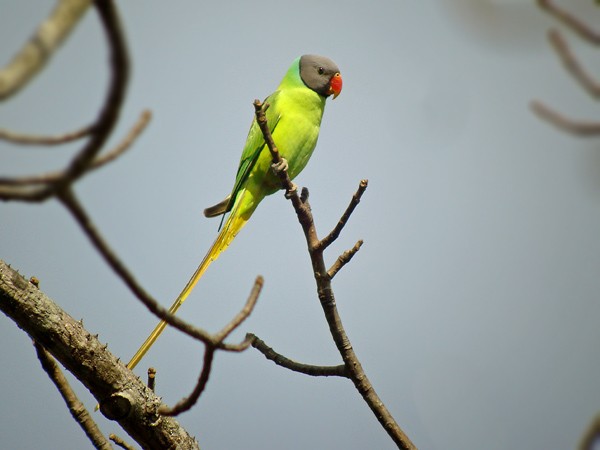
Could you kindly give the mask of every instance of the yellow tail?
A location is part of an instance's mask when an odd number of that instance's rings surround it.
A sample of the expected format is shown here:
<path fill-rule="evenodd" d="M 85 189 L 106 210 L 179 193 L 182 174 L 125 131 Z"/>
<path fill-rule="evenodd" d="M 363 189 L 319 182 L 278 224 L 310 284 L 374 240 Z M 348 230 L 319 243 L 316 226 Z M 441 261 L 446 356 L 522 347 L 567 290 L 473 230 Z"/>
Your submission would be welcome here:
<path fill-rule="evenodd" d="M 246 223 L 256 206 L 257 202 L 248 209 L 246 204 L 245 211 L 238 211 L 240 208 L 240 204 L 245 203 L 243 198 L 239 198 L 215 241 L 206 255 L 188 282 L 172 305 L 169 310 L 169 314 L 175 314 L 179 308 L 191 292 L 208 267 L 229 245 L 233 240 L 237 234 Z M 161 320 L 128 363 L 127 367 L 131 370 L 136 366 L 164 330 L 167 324 L 164 320 Z M 248 192 L 244 190 L 239 197 L 245 197 Z"/>

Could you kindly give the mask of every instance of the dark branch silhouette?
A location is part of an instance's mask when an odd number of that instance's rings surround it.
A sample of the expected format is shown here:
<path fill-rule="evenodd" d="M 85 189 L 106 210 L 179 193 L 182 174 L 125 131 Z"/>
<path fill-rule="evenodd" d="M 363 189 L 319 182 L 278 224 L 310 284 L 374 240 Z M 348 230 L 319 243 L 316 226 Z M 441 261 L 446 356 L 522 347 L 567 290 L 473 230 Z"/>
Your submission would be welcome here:
<path fill-rule="evenodd" d="M 336 376 L 349 378 L 345 365 L 331 366 L 326 366 L 312 365 L 296 362 L 282 355 L 271 348 L 262 340 L 253 334 L 249 334 L 252 340 L 252 346 L 262 353 L 267 359 L 273 361 L 275 364 L 290 370 L 312 376 Z"/>

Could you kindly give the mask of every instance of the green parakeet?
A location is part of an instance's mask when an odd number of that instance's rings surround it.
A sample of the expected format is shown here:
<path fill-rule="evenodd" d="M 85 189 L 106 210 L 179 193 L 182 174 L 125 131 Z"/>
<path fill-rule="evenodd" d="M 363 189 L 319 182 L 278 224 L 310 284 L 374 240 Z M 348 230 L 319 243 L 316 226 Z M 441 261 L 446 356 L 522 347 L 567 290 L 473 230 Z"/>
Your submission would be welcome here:
<path fill-rule="evenodd" d="M 287 160 L 289 177 L 293 179 L 303 170 L 312 154 L 317 142 L 326 99 L 332 94 L 334 99 L 342 91 L 342 79 L 337 65 L 328 58 L 315 55 L 304 55 L 294 60 L 276 91 L 264 101 L 270 105 L 266 112 L 269 128 L 282 157 Z M 223 201 L 203 211 L 206 217 L 214 217 L 230 212 L 215 241 L 198 267 L 169 310 L 173 314 L 177 311 L 208 267 L 229 245 L 248 220 L 262 199 L 281 188 L 280 182 L 271 169 L 271 156 L 259 127 L 254 119 L 251 126 L 241 158 L 231 194 Z M 136 353 L 128 364 L 128 368 L 133 369 L 166 327 L 166 322 L 161 321 Z"/>

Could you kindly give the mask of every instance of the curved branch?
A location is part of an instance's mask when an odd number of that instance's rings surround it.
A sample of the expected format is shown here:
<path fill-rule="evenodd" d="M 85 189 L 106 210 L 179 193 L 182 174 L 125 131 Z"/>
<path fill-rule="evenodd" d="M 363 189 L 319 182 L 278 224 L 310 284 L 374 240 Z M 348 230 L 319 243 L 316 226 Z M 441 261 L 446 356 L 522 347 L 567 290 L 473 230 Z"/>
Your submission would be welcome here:
<path fill-rule="evenodd" d="M 548 34 L 548 38 L 551 44 L 560 58 L 563 64 L 567 70 L 592 97 L 596 98 L 600 98 L 600 85 L 581 65 L 568 46 L 561 34 L 558 30 L 550 30 Z"/>
<path fill-rule="evenodd" d="M 277 365 L 283 367 L 292 371 L 302 373 L 311 376 L 326 376 L 324 377 L 335 376 L 349 378 L 349 376 L 345 365 L 329 366 L 310 365 L 297 362 L 286 357 L 277 352 L 254 334 L 248 334 L 252 341 L 252 346 L 264 355 L 267 359 L 272 361 Z"/>
<path fill-rule="evenodd" d="M 144 130 L 150 121 L 152 115 L 149 110 L 144 110 L 136 122 L 128 133 L 118 145 L 106 153 L 97 157 L 88 168 L 88 171 L 96 170 L 115 160 L 131 147 L 134 142 Z M 55 183 L 67 175 L 65 171 L 59 171 L 36 176 L 27 176 L 15 178 L 4 178 L 0 177 L 0 186 L 20 186 Z"/>
<path fill-rule="evenodd" d="M 0 129 L 0 139 L 8 141 L 16 144 L 27 145 L 45 145 L 50 146 L 59 145 L 74 141 L 93 133 L 93 125 L 88 125 L 77 130 L 60 135 L 52 136 L 35 135 L 19 133 L 4 129 Z"/>
<path fill-rule="evenodd" d="M 0 71 L 0 100 L 4 100 L 15 94 L 27 84 L 46 64 L 54 52 L 71 32 L 80 20 L 91 4 L 91 0 L 60 0 L 50 15 L 38 28 L 31 38 L 13 58 L 9 64 Z"/>
<path fill-rule="evenodd" d="M 247 300 L 241 311 L 227 324 L 216 334 L 212 337 L 213 341 L 206 344 L 204 355 L 203 366 L 197 383 L 191 394 L 176 404 L 172 409 L 162 405 L 159 409 L 158 413 L 169 416 L 175 416 L 190 409 L 198 400 L 205 389 L 208 382 L 215 353 L 224 339 L 244 321 L 248 318 L 255 306 L 265 281 L 260 276 L 256 278 L 255 283 Z"/>
<path fill-rule="evenodd" d="M 537 116 L 547 121 L 558 128 L 573 134 L 583 136 L 596 136 L 600 134 L 600 122 L 574 120 L 566 117 L 538 101 L 533 101 L 530 106 Z"/>
<path fill-rule="evenodd" d="M 539 6 L 547 11 L 557 19 L 577 33 L 584 39 L 593 44 L 600 45 L 600 34 L 592 29 L 568 11 L 557 6 L 550 0 L 538 0 Z"/>
<path fill-rule="evenodd" d="M 167 308 L 162 307 L 141 285 L 104 239 L 82 206 L 77 199 L 74 193 L 70 191 L 63 191 L 59 198 L 62 203 L 71 213 L 86 235 L 106 262 L 121 279 L 132 292 L 146 307 L 151 312 L 161 319 L 184 333 L 205 343 L 211 344 L 214 340 L 213 336 L 205 330 L 198 328 L 179 318 L 178 316 L 170 314 Z"/>
<path fill-rule="evenodd" d="M 96 0 L 94 4 L 99 14 L 110 47 L 111 78 L 107 95 L 98 117 L 92 126 L 93 130 L 88 141 L 71 161 L 64 172 L 64 176 L 53 182 L 39 186 L 25 186 L 21 188 L 10 187 L 0 187 L 0 199 L 33 202 L 40 202 L 58 194 L 66 189 L 87 171 L 104 145 L 117 122 L 125 95 L 129 76 L 129 63 L 128 54 L 120 21 L 116 8 L 112 0 Z"/>

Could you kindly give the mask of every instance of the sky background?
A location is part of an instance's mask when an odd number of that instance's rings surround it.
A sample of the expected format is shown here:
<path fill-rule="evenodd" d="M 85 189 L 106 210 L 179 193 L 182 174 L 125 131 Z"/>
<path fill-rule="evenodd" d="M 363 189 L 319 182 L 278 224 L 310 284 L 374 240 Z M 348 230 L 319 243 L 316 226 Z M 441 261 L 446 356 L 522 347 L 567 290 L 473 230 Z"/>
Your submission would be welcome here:
<path fill-rule="evenodd" d="M 568 136 L 536 118 L 527 105 L 537 98 L 573 117 L 600 121 L 600 108 L 564 71 L 546 39 L 546 31 L 557 24 L 530 1 L 508 0 L 273 1 L 219 2 L 120 2 L 133 66 L 128 96 L 112 144 L 118 143 L 145 107 L 154 112 L 152 123 L 128 154 L 77 183 L 76 191 L 100 230 L 143 285 L 166 306 L 170 305 L 216 236 L 218 221 L 203 218 L 202 209 L 222 199 L 230 190 L 252 115 L 252 101 L 273 92 L 293 59 L 304 52 L 330 56 L 340 67 L 344 81 L 343 95 L 327 104 L 317 150 L 296 183 L 310 188 L 312 209 L 321 237 L 335 224 L 362 178 L 369 178 L 369 187 L 342 236 L 325 254 L 329 264 L 361 238 L 364 247 L 334 280 L 333 287 L 346 330 L 369 378 L 398 422 L 419 448 L 437 450 L 572 449 L 600 405 L 598 342 L 600 338 L 600 139 Z M 348 380 L 312 378 L 278 368 L 252 348 L 240 355 L 218 353 L 208 388 L 195 408 L 178 419 L 206 449 L 391 449 L 395 447 Z M 280 193 L 267 198 L 229 249 L 212 265 L 180 312 L 181 316 L 213 332 L 221 328 L 242 306 L 258 273 L 265 277 L 264 289 L 254 313 L 230 339 L 235 342 L 251 331 L 286 356 L 303 362 L 328 365 L 340 362 L 318 302 L 303 235 L 291 206 Z M 42 290 L 127 361 L 157 322 L 106 266 L 65 209 L 53 200 L 40 205 L 0 203 L 0 257 L 26 276 L 38 276 Z M 91 10 L 46 69 L 25 91 L 0 106 L 0 127 L 24 132 L 56 134 L 78 128 L 95 118 L 107 86 L 106 46 L 95 11 Z M 92 448 L 38 363 L 28 337 L 4 316 L 0 316 L 0 448 L 15 449 Z M 169 328 L 136 370 L 142 376 L 149 365 L 158 368 L 157 390 L 171 406 L 192 390 L 201 366 L 202 346 Z M 51 1 L 28 3 L 10 0 L 0 5 L 0 64 L 7 62 L 53 5 Z M 30 148 L 0 143 L 0 175 L 37 173 L 62 167 L 78 147 Z M 566 40 L 592 73 L 600 73 L 599 51 L 565 30 Z M 587 0 L 562 1 L 593 24 L 600 20 L 600 10 Z M 82 400 L 91 409 L 97 402 L 70 376 Z M 96 412 L 102 430 L 127 435 Z"/>

